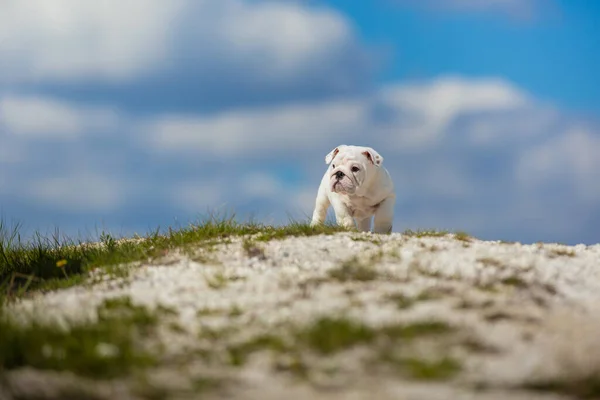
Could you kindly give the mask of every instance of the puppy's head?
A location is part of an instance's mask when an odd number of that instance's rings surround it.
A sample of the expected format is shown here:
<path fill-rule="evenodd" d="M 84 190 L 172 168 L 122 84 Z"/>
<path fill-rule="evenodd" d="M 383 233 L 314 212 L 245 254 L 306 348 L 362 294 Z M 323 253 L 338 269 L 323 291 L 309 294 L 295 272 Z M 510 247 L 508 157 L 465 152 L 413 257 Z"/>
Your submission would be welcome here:
<path fill-rule="evenodd" d="M 333 149 L 325 158 L 326 163 L 330 165 L 328 169 L 330 188 L 333 192 L 350 195 L 361 194 L 361 188 L 367 187 L 370 180 L 374 175 L 375 170 L 380 167 L 383 161 L 383 157 L 373 149 L 369 147 L 340 145 Z"/>

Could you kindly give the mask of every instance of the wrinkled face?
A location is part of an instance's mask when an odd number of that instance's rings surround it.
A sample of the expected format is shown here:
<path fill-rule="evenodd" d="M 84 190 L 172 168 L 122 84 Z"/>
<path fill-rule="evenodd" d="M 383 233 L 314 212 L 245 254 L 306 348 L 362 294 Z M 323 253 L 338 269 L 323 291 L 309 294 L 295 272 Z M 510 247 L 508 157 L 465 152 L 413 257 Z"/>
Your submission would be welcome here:
<path fill-rule="evenodd" d="M 369 175 L 369 171 L 370 163 L 364 154 L 347 151 L 340 151 L 333 159 L 329 167 L 329 177 L 330 187 L 333 192 L 350 195 L 355 194 L 360 187 L 365 182 Z"/>

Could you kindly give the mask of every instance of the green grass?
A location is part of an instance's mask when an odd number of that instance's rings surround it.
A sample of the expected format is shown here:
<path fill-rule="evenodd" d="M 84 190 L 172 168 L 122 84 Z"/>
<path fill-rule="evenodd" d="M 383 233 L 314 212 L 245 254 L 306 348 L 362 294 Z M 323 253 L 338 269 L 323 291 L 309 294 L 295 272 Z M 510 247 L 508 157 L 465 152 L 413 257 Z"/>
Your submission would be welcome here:
<path fill-rule="evenodd" d="M 354 281 L 371 281 L 377 279 L 379 275 L 374 266 L 363 263 L 355 257 L 352 258 L 343 262 L 338 266 L 332 269 L 328 273 L 329 277 L 341 282 Z"/>
<path fill-rule="evenodd" d="M 575 251 L 571 249 L 565 248 L 563 249 L 553 249 L 549 250 L 548 254 L 550 258 L 561 257 L 575 257 L 576 255 Z"/>
<path fill-rule="evenodd" d="M 264 249 L 255 242 L 257 241 L 247 238 L 243 242 L 242 247 L 248 257 L 251 258 L 255 257 L 262 260 L 266 259 L 266 255 Z"/>
<path fill-rule="evenodd" d="M 461 241 L 468 242 L 472 240 L 472 237 L 467 233 L 463 231 L 458 231 L 454 233 L 454 235 L 455 239 Z"/>
<path fill-rule="evenodd" d="M 156 229 L 143 237 L 129 238 L 116 237 L 106 232 L 101 233 L 96 241 L 77 241 L 60 235 L 58 231 L 48 237 L 36 233 L 27 242 L 21 238 L 19 226 L 9 227 L 0 219 L 0 299 L 19 297 L 33 291 L 44 291 L 57 289 L 85 283 L 90 272 L 97 269 L 113 277 L 127 277 L 131 263 L 159 260 L 173 251 L 184 251 L 194 259 L 204 260 L 197 253 L 199 249 L 211 250 L 216 244 L 237 236 L 246 236 L 243 247 L 249 257 L 265 258 L 264 250 L 257 243 L 293 236 L 307 236 L 319 234 L 329 234 L 348 231 L 332 223 L 313 227 L 308 224 L 292 221 L 286 226 L 272 226 L 254 222 L 240 223 L 232 217 L 218 217 L 210 216 L 202 221 L 178 228 Z M 332 272 L 331 277 L 341 280 L 372 280 L 377 278 L 377 273 L 369 266 L 350 260 Z M 438 237 L 448 235 L 449 231 L 426 230 L 408 231 L 403 234 L 418 237 Z M 468 240 L 468 235 L 459 232 L 454 234 L 458 240 Z M 217 279 L 210 286 L 223 287 L 222 282 Z"/>
<path fill-rule="evenodd" d="M 504 264 L 503 262 L 494 258 L 488 257 L 481 257 L 483 258 L 478 258 L 476 261 L 484 265 L 484 266 L 488 266 L 497 268 L 501 268 L 505 265 Z"/>
<path fill-rule="evenodd" d="M 428 360 L 412 357 L 396 359 L 396 367 L 402 372 L 414 379 L 419 380 L 433 381 L 450 379 L 462 370 L 460 363 L 454 359 L 449 357 L 444 357 L 438 360 Z"/>
<path fill-rule="evenodd" d="M 212 289 L 221 289 L 226 287 L 229 281 L 227 277 L 222 273 L 218 272 L 211 276 L 205 276 L 205 280 L 206 280 L 208 286 Z"/>
<path fill-rule="evenodd" d="M 351 240 L 355 242 L 364 242 L 371 243 L 376 245 L 380 245 L 383 243 L 382 242 L 379 238 L 368 236 L 370 237 L 361 236 L 357 236 L 359 235 L 351 237 Z"/>
<path fill-rule="evenodd" d="M 577 399 L 596 399 L 600 398 L 600 374 L 591 372 L 589 375 L 581 376 L 570 379 L 562 379 L 558 378 L 554 380 L 532 382 L 525 385 L 525 388 L 541 392 L 560 393 L 572 396 Z"/>
<path fill-rule="evenodd" d="M 388 295 L 387 299 L 395 303 L 397 307 L 401 310 L 408 309 L 412 307 L 418 302 L 426 301 L 435 300 L 442 298 L 442 294 L 434 289 L 428 289 L 430 290 L 425 290 L 415 296 L 408 296 L 400 292 Z"/>
<path fill-rule="evenodd" d="M 0 370 L 4 369 L 9 370 L 25 366 L 45 370 L 70 371 L 82 376 L 108 379 L 127 375 L 134 370 L 151 366 L 157 362 L 156 354 L 151 354 L 140 345 L 141 338 L 150 336 L 161 318 L 174 314 L 172 310 L 162 307 L 152 311 L 132 303 L 128 296 L 105 300 L 97 309 L 98 320 L 92 321 L 70 321 L 68 328 L 54 323 L 44 323 L 34 320 L 24 323 L 17 322 L 0 312 Z"/>
<path fill-rule="evenodd" d="M 513 276 L 509 276 L 504 278 L 500 281 L 502 284 L 519 288 L 528 288 L 530 285 L 525 280 L 518 276 L 514 275 Z"/>
<path fill-rule="evenodd" d="M 458 332 L 455 328 L 443 322 L 426 320 L 402 323 L 393 323 L 380 326 L 372 326 L 346 316 L 320 316 L 306 325 L 284 325 L 275 331 L 248 338 L 244 341 L 226 346 L 224 358 L 219 356 L 219 343 L 233 331 L 205 331 L 201 337 L 209 340 L 206 352 L 209 359 L 223 359 L 227 364 L 237 367 L 244 366 L 255 352 L 271 352 L 272 370 L 290 372 L 296 376 L 306 378 L 310 371 L 315 356 L 328 358 L 360 346 L 364 346 L 372 351 L 374 358 L 370 361 L 401 369 L 406 376 L 416 379 L 447 379 L 461 369 L 458 361 L 446 356 L 442 350 L 439 360 L 423 359 L 410 355 L 414 345 L 422 343 L 422 339 L 434 337 L 443 340 L 445 336 Z M 369 362 L 368 357 L 364 362 Z"/>
<path fill-rule="evenodd" d="M 312 227 L 307 223 L 303 223 L 295 221 L 291 221 L 289 224 L 279 227 L 275 227 L 263 225 L 258 225 L 258 229 L 254 232 L 259 234 L 254 239 L 259 242 L 267 242 L 274 239 L 281 239 L 292 236 L 297 237 L 308 236 L 312 236 L 316 234 L 331 234 L 339 232 L 345 232 L 349 230 L 338 226 L 334 224 L 324 224 Z"/>
<path fill-rule="evenodd" d="M 443 322 L 437 321 L 420 321 L 412 323 L 392 325 L 382 328 L 382 333 L 389 338 L 396 340 L 413 340 L 427 336 L 447 334 L 451 333 L 455 330 L 451 326 Z"/>
<path fill-rule="evenodd" d="M 397 308 L 402 310 L 411 308 L 415 303 L 415 298 L 407 296 L 402 293 L 396 293 L 388 296 L 387 297 L 389 300 L 396 304 Z"/>
<path fill-rule="evenodd" d="M 454 333 L 455 329 L 446 323 L 438 321 L 418 321 L 410 323 L 397 323 L 375 328 L 345 317 L 323 317 L 296 333 L 296 343 L 309 348 L 322 356 L 328 356 L 361 345 L 368 345 L 380 355 L 376 361 L 386 364 L 390 364 L 412 379 L 425 380 L 442 380 L 450 378 L 460 371 L 461 367 L 458 361 L 445 355 L 440 360 L 429 360 L 407 356 L 394 356 L 397 350 L 406 351 L 411 349 L 413 343 L 425 338 L 434 336 L 438 337 Z"/>
<path fill-rule="evenodd" d="M 192 252 L 201 247 L 209 247 L 230 237 L 248 235 L 256 235 L 255 240 L 263 241 L 291 236 L 306 236 L 320 234 L 331 234 L 345 230 L 333 225 L 323 225 L 315 227 L 295 222 L 283 227 L 270 226 L 252 222 L 246 223 L 236 222 L 233 217 L 225 218 L 210 217 L 200 222 L 177 229 L 170 228 L 162 232 L 158 229 L 139 239 L 131 239 L 117 238 L 107 233 L 100 234 L 98 243 L 73 240 L 63 237 L 57 232 L 50 237 L 44 237 L 36 233 L 30 241 L 23 240 L 19 232 L 19 226 L 9 227 L 0 220 L 0 297 L 18 297 L 35 290 L 49 290 L 66 287 L 82 283 L 91 271 L 98 268 L 113 276 L 126 276 L 127 270 L 123 267 L 127 263 L 157 259 L 175 250 Z"/>
<path fill-rule="evenodd" d="M 211 390 L 220 389 L 224 385 L 224 381 L 214 378 L 203 377 L 199 377 L 193 380 L 193 388 L 196 395 L 199 392 L 213 391 Z M 163 399 L 169 396 L 165 396 L 160 398 Z"/>
<path fill-rule="evenodd" d="M 230 346 L 227 349 L 231 365 L 238 366 L 245 364 L 249 355 L 260 350 L 269 350 L 279 352 L 287 350 L 287 347 L 281 338 L 275 335 L 266 334 L 251 339 L 251 340 L 238 344 Z"/>
<path fill-rule="evenodd" d="M 447 236 L 451 232 L 444 230 L 426 229 L 413 231 L 415 230 L 408 229 L 402 233 L 403 235 L 420 238 L 425 237 L 442 237 Z"/>
<path fill-rule="evenodd" d="M 386 339 L 387 342 L 398 343 L 413 341 L 427 336 L 448 334 L 453 332 L 453 328 L 444 322 L 436 321 L 420 321 L 403 324 L 392 324 L 375 328 L 346 317 L 322 317 L 304 329 L 297 332 L 296 340 L 322 355 L 329 355 L 360 344 L 368 344 L 380 339 Z"/>
<path fill-rule="evenodd" d="M 413 231 L 409 229 L 405 231 L 404 230 L 403 235 L 411 237 L 421 238 L 426 237 L 444 237 L 452 234 L 456 240 L 467 242 L 471 241 L 472 237 L 468 233 L 461 231 L 457 231 L 453 232 L 445 230 L 426 229 Z"/>
<path fill-rule="evenodd" d="M 329 355 L 354 346 L 360 344 L 365 344 L 370 343 L 376 338 L 376 334 L 375 330 L 359 322 L 356 322 L 348 318 L 322 317 L 306 328 L 296 333 L 297 340 L 312 349 L 323 355 Z"/>
<path fill-rule="evenodd" d="M 329 277 L 340 282 L 355 281 L 372 281 L 378 279 L 383 275 L 376 270 L 375 266 L 385 257 L 392 257 L 397 258 L 398 254 L 394 252 L 385 253 L 381 250 L 380 250 L 371 254 L 366 258 L 361 259 L 357 256 L 353 256 L 343 261 L 337 266 L 328 271 Z"/>

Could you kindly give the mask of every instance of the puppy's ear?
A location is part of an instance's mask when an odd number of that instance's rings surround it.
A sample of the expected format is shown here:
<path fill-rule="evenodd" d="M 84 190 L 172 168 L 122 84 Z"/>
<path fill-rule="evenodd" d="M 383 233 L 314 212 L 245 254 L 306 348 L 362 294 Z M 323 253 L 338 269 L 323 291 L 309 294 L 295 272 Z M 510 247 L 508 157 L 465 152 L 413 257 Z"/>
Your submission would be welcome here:
<path fill-rule="evenodd" d="M 326 164 L 330 164 L 335 157 L 339 152 L 341 148 L 345 147 L 345 145 L 340 145 L 333 149 L 331 152 L 326 155 L 325 160 Z"/>
<path fill-rule="evenodd" d="M 361 154 L 365 155 L 370 162 L 377 166 L 381 166 L 383 161 L 383 157 L 376 151 L 369 147 L 364 149 L 366 150 Z"/>

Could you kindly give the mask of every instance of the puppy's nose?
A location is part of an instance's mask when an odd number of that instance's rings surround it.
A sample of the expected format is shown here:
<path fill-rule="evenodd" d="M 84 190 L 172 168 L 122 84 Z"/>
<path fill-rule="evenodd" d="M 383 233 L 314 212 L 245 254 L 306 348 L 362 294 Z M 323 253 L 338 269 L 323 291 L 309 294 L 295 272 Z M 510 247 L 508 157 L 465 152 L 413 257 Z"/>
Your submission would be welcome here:
<path fill-rule="evenodd" d="M 337 179 L 340 179 L 344 177 L 346 175 L 341 171 L 337 171 L 335 175 Z"/>

